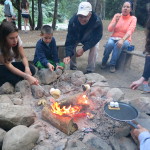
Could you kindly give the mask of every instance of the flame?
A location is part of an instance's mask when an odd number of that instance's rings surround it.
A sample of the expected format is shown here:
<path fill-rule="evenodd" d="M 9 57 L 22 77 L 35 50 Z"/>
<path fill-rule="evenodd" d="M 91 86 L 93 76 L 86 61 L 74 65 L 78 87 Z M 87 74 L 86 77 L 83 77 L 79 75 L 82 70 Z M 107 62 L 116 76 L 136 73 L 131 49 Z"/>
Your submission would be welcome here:
<path fill-rule="evenodd" d="M 85 95 L 80 96 L 77 100 L 77 105 L 73 106 L 71 106 L 71 105 L 67 107 L 65 106 L 64 106 L 61 108 L 59 104 L 59 103 L 54 101 L 52 105 L 51 106 L 51 111 L 56 114 L 61 115 L 73 115 L 78 113 L 78 111 L 79 113 L 82 107 L 82 105 L 89 104 L 88 99 L 89 98 Z"/>
<path fill-rule="evenodd" d="M 51 111 L 56 114 L 61 115 L 71 115 L 77 113 L 81 110 L 81 106 L 72 106 L 70 105 L 69 107 L 63 106 L 61 109 L 59 103 L 56 102 L 52 104 L 51 107 L 52 108 Z"/>
<path fill-rule="evenodd" d="M 81 105 L 89 104 L 89 100 L 87 96 L 85 95 L 83 95 L 79 97 L 78 100 L 78 104 L 83 104 Z"/>

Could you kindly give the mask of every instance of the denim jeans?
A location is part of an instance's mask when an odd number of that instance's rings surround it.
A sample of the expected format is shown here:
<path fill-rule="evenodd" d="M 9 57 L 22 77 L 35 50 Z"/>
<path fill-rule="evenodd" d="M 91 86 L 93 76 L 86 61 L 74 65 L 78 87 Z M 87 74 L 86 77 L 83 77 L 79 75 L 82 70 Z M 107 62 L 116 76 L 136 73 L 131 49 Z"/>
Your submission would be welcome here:
<path fill-rule="evenodd" d="M 105 64 L 106 64 L 109 58 L 109 56 L 111 53 L 112 51 L 112 56 L 110 61 L 109 64 L 115 66 L 116 66 L 117 61 L 123 49 L 127 49 L 130 44 L 129 41 L 125 40 L 127 41 L 124 41 L 123 46 L 120 48 L 118 48 L 117 44 L 118 40 L 115 40 L 110 37 L 108 40 L 108 42 L 106 44 L 103 56 L 102 63 Z"/>

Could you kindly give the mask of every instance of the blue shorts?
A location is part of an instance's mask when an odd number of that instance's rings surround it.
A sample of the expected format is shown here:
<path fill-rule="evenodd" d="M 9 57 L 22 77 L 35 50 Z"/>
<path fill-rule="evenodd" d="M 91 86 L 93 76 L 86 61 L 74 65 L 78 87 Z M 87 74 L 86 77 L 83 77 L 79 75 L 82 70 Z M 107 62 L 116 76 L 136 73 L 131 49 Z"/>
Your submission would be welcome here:
<path fill-rule="evenodd" d="M 25 18 L 29 18 L 30 15 L 28 14 L 22 14 L 22 17 Z"/>

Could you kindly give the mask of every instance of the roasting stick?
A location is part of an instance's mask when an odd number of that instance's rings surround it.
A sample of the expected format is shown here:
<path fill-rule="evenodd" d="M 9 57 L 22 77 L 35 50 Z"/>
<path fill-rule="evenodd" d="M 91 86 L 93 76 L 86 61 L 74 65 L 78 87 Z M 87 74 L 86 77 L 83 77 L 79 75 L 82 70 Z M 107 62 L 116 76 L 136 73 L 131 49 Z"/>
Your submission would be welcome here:
<path fill-rule="evenodd" d="M 48 94 L 46 90 L 45 92 L 45 90 L 39 83 L 38 85 L 41 89 L 46 95 L 49 95 L 49 92 Z"/>

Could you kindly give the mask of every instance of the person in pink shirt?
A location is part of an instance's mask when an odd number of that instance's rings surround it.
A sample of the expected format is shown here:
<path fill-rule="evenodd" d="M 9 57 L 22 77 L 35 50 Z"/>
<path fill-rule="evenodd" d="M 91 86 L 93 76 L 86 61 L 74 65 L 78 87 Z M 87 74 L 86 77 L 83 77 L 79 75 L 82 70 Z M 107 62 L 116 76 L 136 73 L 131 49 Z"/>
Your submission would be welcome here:
<path fill-rule="evenodd" d="M 115 14 L 111 22 L 108 27 L 108 31 L 113 33 L 112 34 L 111 36 L 108 40 L 106 44 L 104 52 L 102 61 L 101 68 L 102 69 L 106 68 L 106 65 L 109 58 L 109 56 L 112 52 L 112 56 L 111 59 L 109 63 L 110 67 L 110 72 L 112 72 L 112 73 L 116 71 L 116 64 L 119 57 L 123 49 L 127 49 L 131 42 L 131 37 L 134 31 L 136 26 L 137 19 L 134 15 L 133 17 L 132 14 L 133 4 L 129 1 L 125 1 L 122 7 L 122 12 L 120 13 Z"/>

